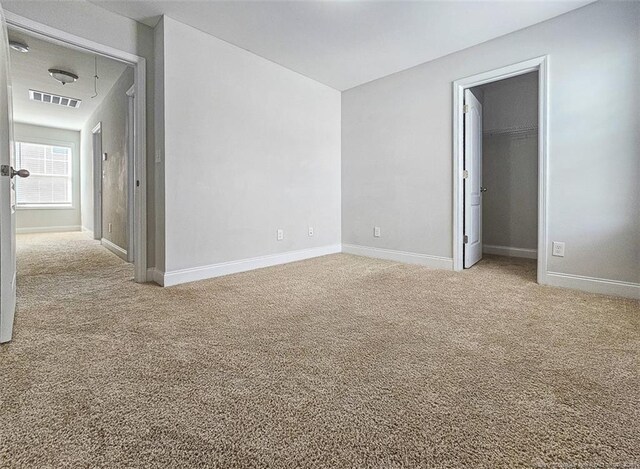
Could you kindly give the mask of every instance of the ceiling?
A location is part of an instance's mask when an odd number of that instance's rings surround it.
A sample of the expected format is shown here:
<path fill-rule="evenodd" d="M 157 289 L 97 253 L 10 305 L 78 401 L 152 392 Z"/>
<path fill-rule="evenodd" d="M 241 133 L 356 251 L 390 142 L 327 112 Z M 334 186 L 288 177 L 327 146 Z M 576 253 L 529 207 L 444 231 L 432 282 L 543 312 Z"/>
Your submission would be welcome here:
<path fill-rule="evenodd" d="M 23 53 L 11 49 L 11 75 L 13 94 L 14 121 L 50 127 L 76 130 L 80 130 L 127 67 L 124 63 L 98 56 L 98 97 L 91 99 L 94 94 L 95 55 L 44 41 L 10 29 L 9 34 L 10 39 L 29 44 L 29 52 Z M 29 89 L 81 99 L 82 103 L 77 109 L 29 100 Z M 65 85 L 61 84 L 48 75 L 49 68 L 56 68 L 71 72 L 79 76 L 76 82 Z"/>
<path fill-rule="evenodd" d="M 251 1 L 91 0 L 94 4 L 154 27 L 160 15 L 164 14 L 339 90 L 344 90 L 532 25 L 588 4 L 592 0 L 422 1 Z"/>

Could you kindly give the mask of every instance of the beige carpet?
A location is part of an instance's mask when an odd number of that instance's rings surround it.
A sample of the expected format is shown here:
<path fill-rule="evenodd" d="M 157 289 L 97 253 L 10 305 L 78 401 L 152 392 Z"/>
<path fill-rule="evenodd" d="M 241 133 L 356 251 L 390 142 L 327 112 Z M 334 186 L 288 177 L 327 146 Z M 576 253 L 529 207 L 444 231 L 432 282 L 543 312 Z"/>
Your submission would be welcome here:
<path fill-rule="evenodd" d="M 204 467 L 443 468 L 640 468 L 640 306 L 638 302 L 535 285 L 533 262 L 494 257 L 461 274 L 345 255 L 336 255 L 167 289 L 132 283 L 132 268 L 82 234 L 19 236 L 19 305 L 13 343 L 0 347 L 0 466 L 46 468 Z"/>

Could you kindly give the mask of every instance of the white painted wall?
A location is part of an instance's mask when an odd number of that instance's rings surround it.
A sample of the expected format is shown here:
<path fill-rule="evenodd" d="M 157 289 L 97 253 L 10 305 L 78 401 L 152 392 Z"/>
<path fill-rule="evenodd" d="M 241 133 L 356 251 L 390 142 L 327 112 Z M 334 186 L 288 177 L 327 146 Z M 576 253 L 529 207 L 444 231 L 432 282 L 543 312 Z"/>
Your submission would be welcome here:
<path fill-rule="evenodd" d="M 168 272 L 300 250 L 340 245 L 340 116 L 341 96 L 339 92 L 246 51 L 166 17 L 164 21 L 164 137 L 166 268 Z M 276 229 L 284 229 L 285 240 L 276 241 Z M 314 226 L 314 237 L 308 237 L 308 225 Z"/>
<path fill-rule="evenodd" d="M 147 26 L 99 7 L 85 0 L 52 2 L 45 0 L 2 0 L 2 6 L 6 12 L 13 13 L 40 23 L 92 41 L 143 57 L 147 60 L 147 78 L 146 82 L 147 94 L 147 189 L 147 197 L 149 201 L 154 200 L 155 167 L 153 163 L 154 157 L 154 82 L 153 59 L 154 54 L 153 29 Z M 155 263 L 155 218 L 154 203 L 149 203 L 147 209 L 147 264 L 152 267 Z"/>
<path fill-rule="evenodd" d="M 165 175 L 164 168 L 165 138 L 164 129 L 165 125 L 164 112 L 164 76 L 165 72 L 164 65 L 164 16 L 156 26 L 154 30 L 154 80 L 155 84 L 154 95 L 155 106 L 154 110 L 155 140 L 155 148 L 156 156 L 153 162 L 155 179 L 154 183 L 155 191 L 153 202 L 155 217 L 155 231 L 156 235 L 155 252 L 155 271 L 156 275 L 152 277 L 156 281 L 159 274 L 166 271 L 165 262 L 165 186 L 164 181 Z"/>
<path fill-rule="evenodd" d="M 342 226 L 344 243 L 452 258 L 452 84 L 454 80 L 547 54 L 550 62 L 549 167 L 549 241 L 565 241 L 566 257 L 552 257 L 549 245 L 548 270 L 580 277 L 590 277 L 640 283 L 640 129 L 638 84 L 640 80 L 640 4 L 633 2 L 598 2 L 551 20 L 344 92 L 342 98 Z M 382 238 L 373 238 L 373 225 L 381 226 Z"/>
<path fill-rule="evenodd" d="M 538 116 L 538 86 L 537 73 L 534 72 L 485 85 L 479 88 L 483 98 L 483 172 L 482 185 L 488 190 L 483 195 L 483 243 L 496 253 L 495 247 L 523 249 L 533 251 L 537 250 L 538 216 L 538 136 L 537 128 Z M 534 256 L 536 252 L 526 252 L 530 256 Z"/>
<path fill-rule="evenodd" d="M 64 231 L 80 230 L 80 132 L 77 131 L 38 126 L 22 123 L 14 123 L 14 139 L 19 142 L 35 143 L 47 145 L 56 145 L 71 146 L 72 152 L 72 208 L 50 208 L 44 209 L 18 208 L 16 214 L 17 232 Z"/>

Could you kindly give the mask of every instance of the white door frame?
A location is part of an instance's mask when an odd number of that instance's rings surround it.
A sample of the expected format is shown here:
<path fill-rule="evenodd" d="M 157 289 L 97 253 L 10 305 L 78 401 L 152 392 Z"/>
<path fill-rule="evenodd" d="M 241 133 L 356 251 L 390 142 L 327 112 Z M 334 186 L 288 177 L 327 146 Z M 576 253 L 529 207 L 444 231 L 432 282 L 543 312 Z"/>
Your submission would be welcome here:
<path fill-rule="evenodd" d="M 29 33 L 49 42 L 79 50 L 92 53 L 128 64 L 134 68 L 135 104 L 135 128 L 142 130 L 135 133 L 134 174 L 135 187 L 134 194 L 134 220 L 133 229 L 135 234 L 134 238 L 134 263 L 135 269 L 134 278 L 136 282 L 147 282 L 147 225 L 146 129 L 146 61 L 143 57 L 89 40 L 9 12 L 5 12 L 7 24 L 14 29 Z"/>
<path fill-rule="evenodd" d="M 548 56 L 541 56 L 536 58 L 472 76 L 457 80 L 453 84 L 453 262 L 454 270 L 458 271 L 463 270 L 463 231 L 464 227 L 463 218 L 464 196 L 463 187 L 464 131 L 463 126 L 464 122 L 463 109 L 465 89 L 513 77 L 534 71 L 538 71 L 538 239 L 537 262 L 537 281 L 542 284 L 546 284 L 547 260 L 548 168 L 548 84 L 549 62 Z"/>
<path fill-rule="evenodd" d="M 93 238 L 99 241 L 102 237 L 102 174 L 103 170 L 102 165 L 102 123 L 99 122 L 91 131 L 92 156 L 93 168 L 92 174 L 93 180 L 93 200 L 94 204 L 93 211 Z"/>
<path fill-rule="evenodd" d="M 126 91 L 127 101 L 127 168 L 127 260 L 134 263 L 135 241 L 135 224 L 134 208 L 135 186 L 136 182 L 134 177 L 135 171 L 135 162 L 132 156 L 135 155 L 135 137 L 136 133 L 135 118 L 135 83 Z"/>

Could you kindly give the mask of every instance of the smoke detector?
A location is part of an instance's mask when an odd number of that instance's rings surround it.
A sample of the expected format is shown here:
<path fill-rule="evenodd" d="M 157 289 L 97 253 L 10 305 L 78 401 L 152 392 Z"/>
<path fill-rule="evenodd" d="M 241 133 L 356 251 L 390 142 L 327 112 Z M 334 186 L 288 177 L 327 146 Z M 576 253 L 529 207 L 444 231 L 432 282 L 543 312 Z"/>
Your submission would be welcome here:
<path fill-rule="evenodd" d="M 26 53 L 29 51 L 29 47 L 27 44 L 14 40 L 10 40 L 9 42 L 9 46 L 13 49 L 22 53 Z"/>

